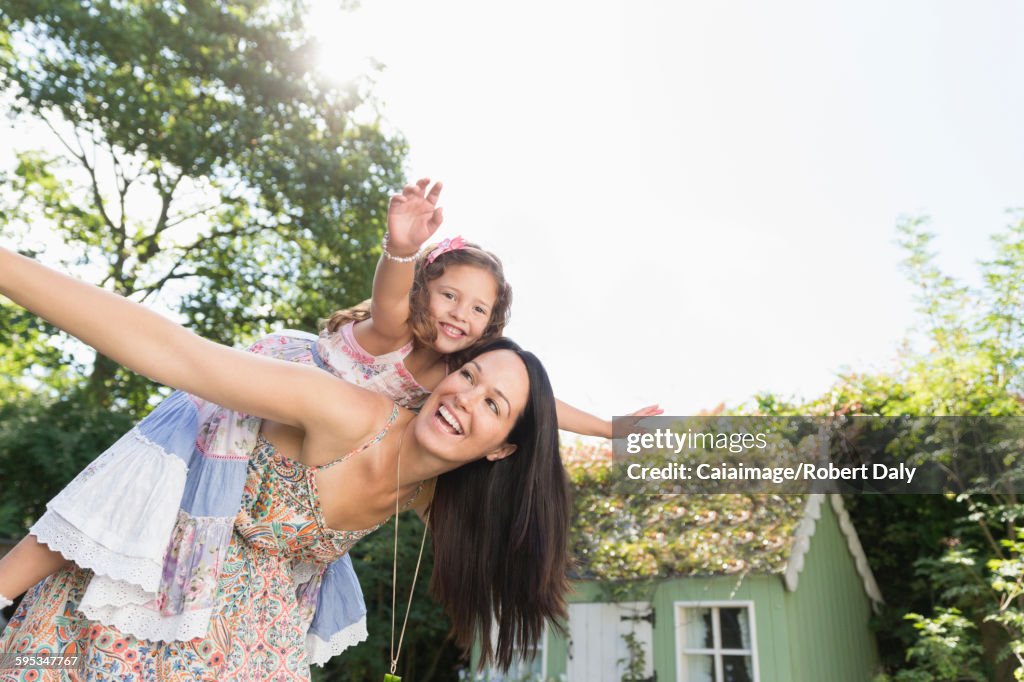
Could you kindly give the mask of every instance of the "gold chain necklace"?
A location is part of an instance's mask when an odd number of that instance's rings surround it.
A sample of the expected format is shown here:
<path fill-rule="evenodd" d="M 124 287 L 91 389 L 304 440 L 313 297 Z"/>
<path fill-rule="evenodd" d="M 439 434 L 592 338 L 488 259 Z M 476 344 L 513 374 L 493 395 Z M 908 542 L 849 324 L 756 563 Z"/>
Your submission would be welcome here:
<path fill-rule="evenodd" d="M 424 529 L 413 579 L 410 590 L 397 649 L 395 645 L 395 626 L 397 591 L 397 564 L 399 503 L 401 450 L 407 430 L 412 424 L 412 420 L 403 431 L 398 446 L 396 470 L 396 495 L 393 566 L 392 589 L 392 623 L 391 630 L 390 673 L 384 675 L 384 682 L 401 682 L 401 678 L 395 674 L 411 607 L 411 602 L 421 563 L 430 512 L 429 504 L 424 516 Z"/>

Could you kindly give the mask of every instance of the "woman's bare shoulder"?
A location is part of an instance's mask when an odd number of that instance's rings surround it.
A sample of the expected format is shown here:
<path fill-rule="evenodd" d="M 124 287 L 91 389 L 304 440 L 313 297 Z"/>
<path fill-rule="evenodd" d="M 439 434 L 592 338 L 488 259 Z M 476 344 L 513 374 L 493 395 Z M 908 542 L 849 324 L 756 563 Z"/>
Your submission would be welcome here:
<path fill-rule="evenodd" d="M 357 447 L 378 433 L 392 414 L 395 404 L 390 398 L 357 386 L 324 372 L 318 372 L 317 383 L 310 405 L 310 413 L 306 425 L 307 437 L 315 448 L 329 443 L 332 449 L 344 446 Z"/>

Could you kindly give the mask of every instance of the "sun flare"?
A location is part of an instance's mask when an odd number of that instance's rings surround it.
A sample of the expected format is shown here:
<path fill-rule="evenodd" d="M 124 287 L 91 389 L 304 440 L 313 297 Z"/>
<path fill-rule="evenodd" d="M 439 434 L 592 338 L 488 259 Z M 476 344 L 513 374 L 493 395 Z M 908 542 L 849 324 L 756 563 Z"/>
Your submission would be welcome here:
<path fill-rule="evenodd" d="M 374 23 L 365 9 L 344 10 L 336 0 L 312 0 L 306 20 L 307 31 L 316 39 L 317 47 L 313 68 L 336 84 L 347 84 L 373 74 L 379 68 L 380 62 L 374 57 L 375 34 Z"/>

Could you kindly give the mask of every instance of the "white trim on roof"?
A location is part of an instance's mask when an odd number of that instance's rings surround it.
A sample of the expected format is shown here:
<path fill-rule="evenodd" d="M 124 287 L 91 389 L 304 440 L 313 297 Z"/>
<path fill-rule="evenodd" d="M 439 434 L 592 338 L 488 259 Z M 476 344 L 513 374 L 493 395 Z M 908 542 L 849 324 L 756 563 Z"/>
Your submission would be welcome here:
<path fill-rule="evenodd" d="M 796 591 L 798 584 L 799 575 L 803 568 L 806 555 L 810 548 L 810 541 L 816 530 L 817 523 L 821 516 L 821 506 L 827 495 L 820 493 L 810 494 L 801 523 L 796 530 L 783 578 L 786 588 L 790 591 Z M 837 518 L 841 530 L 846 539 L 849 552 L 854 560 L 856 569 L 861 578 L 866 593 L 872 601 L 873 607 L 877 611 L 884 600 L 868 563 L 858 536 L 840 495 L 836 494 L 829 494 L 830 501 Z"/>

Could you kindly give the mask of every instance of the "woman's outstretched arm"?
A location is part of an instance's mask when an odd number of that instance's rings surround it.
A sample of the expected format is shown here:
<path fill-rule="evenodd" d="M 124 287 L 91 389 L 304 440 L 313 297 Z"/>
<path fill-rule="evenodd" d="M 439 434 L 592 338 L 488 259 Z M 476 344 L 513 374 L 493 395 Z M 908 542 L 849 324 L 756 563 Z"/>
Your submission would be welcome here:
<path fill-rule="evenodd" d="M 582 435 L 598 436 L 610 439 L 613 437 L 612 430 L 612 422 L 574 407 L 560 400 L 556 400 L 558 428 Z M 636 417 L 638 422 L 643 417 L 660 415 L 664 411 L 656 404 L 641 409 L 626 415 Z"/>
<path fill-rule="evenodd" d="M 364 409 L 371 421 L 380 407 L 369 400 L 361 400 L 363 391 L 314 368 L 253 355 L 202 339 L 183 327 L 132 301 L 58 272 L 8 250 L 0 248 L 0 293 L 78 338 L 120 364 L 155 381 L 191 393 L 234 410 L 305 428 L 311 421 L 330 422 L 336 438 L 357 440 L 365 429 L 359 414 Z M 352 410 L 344 422 L 329 417 L 340 402 Z"/>

